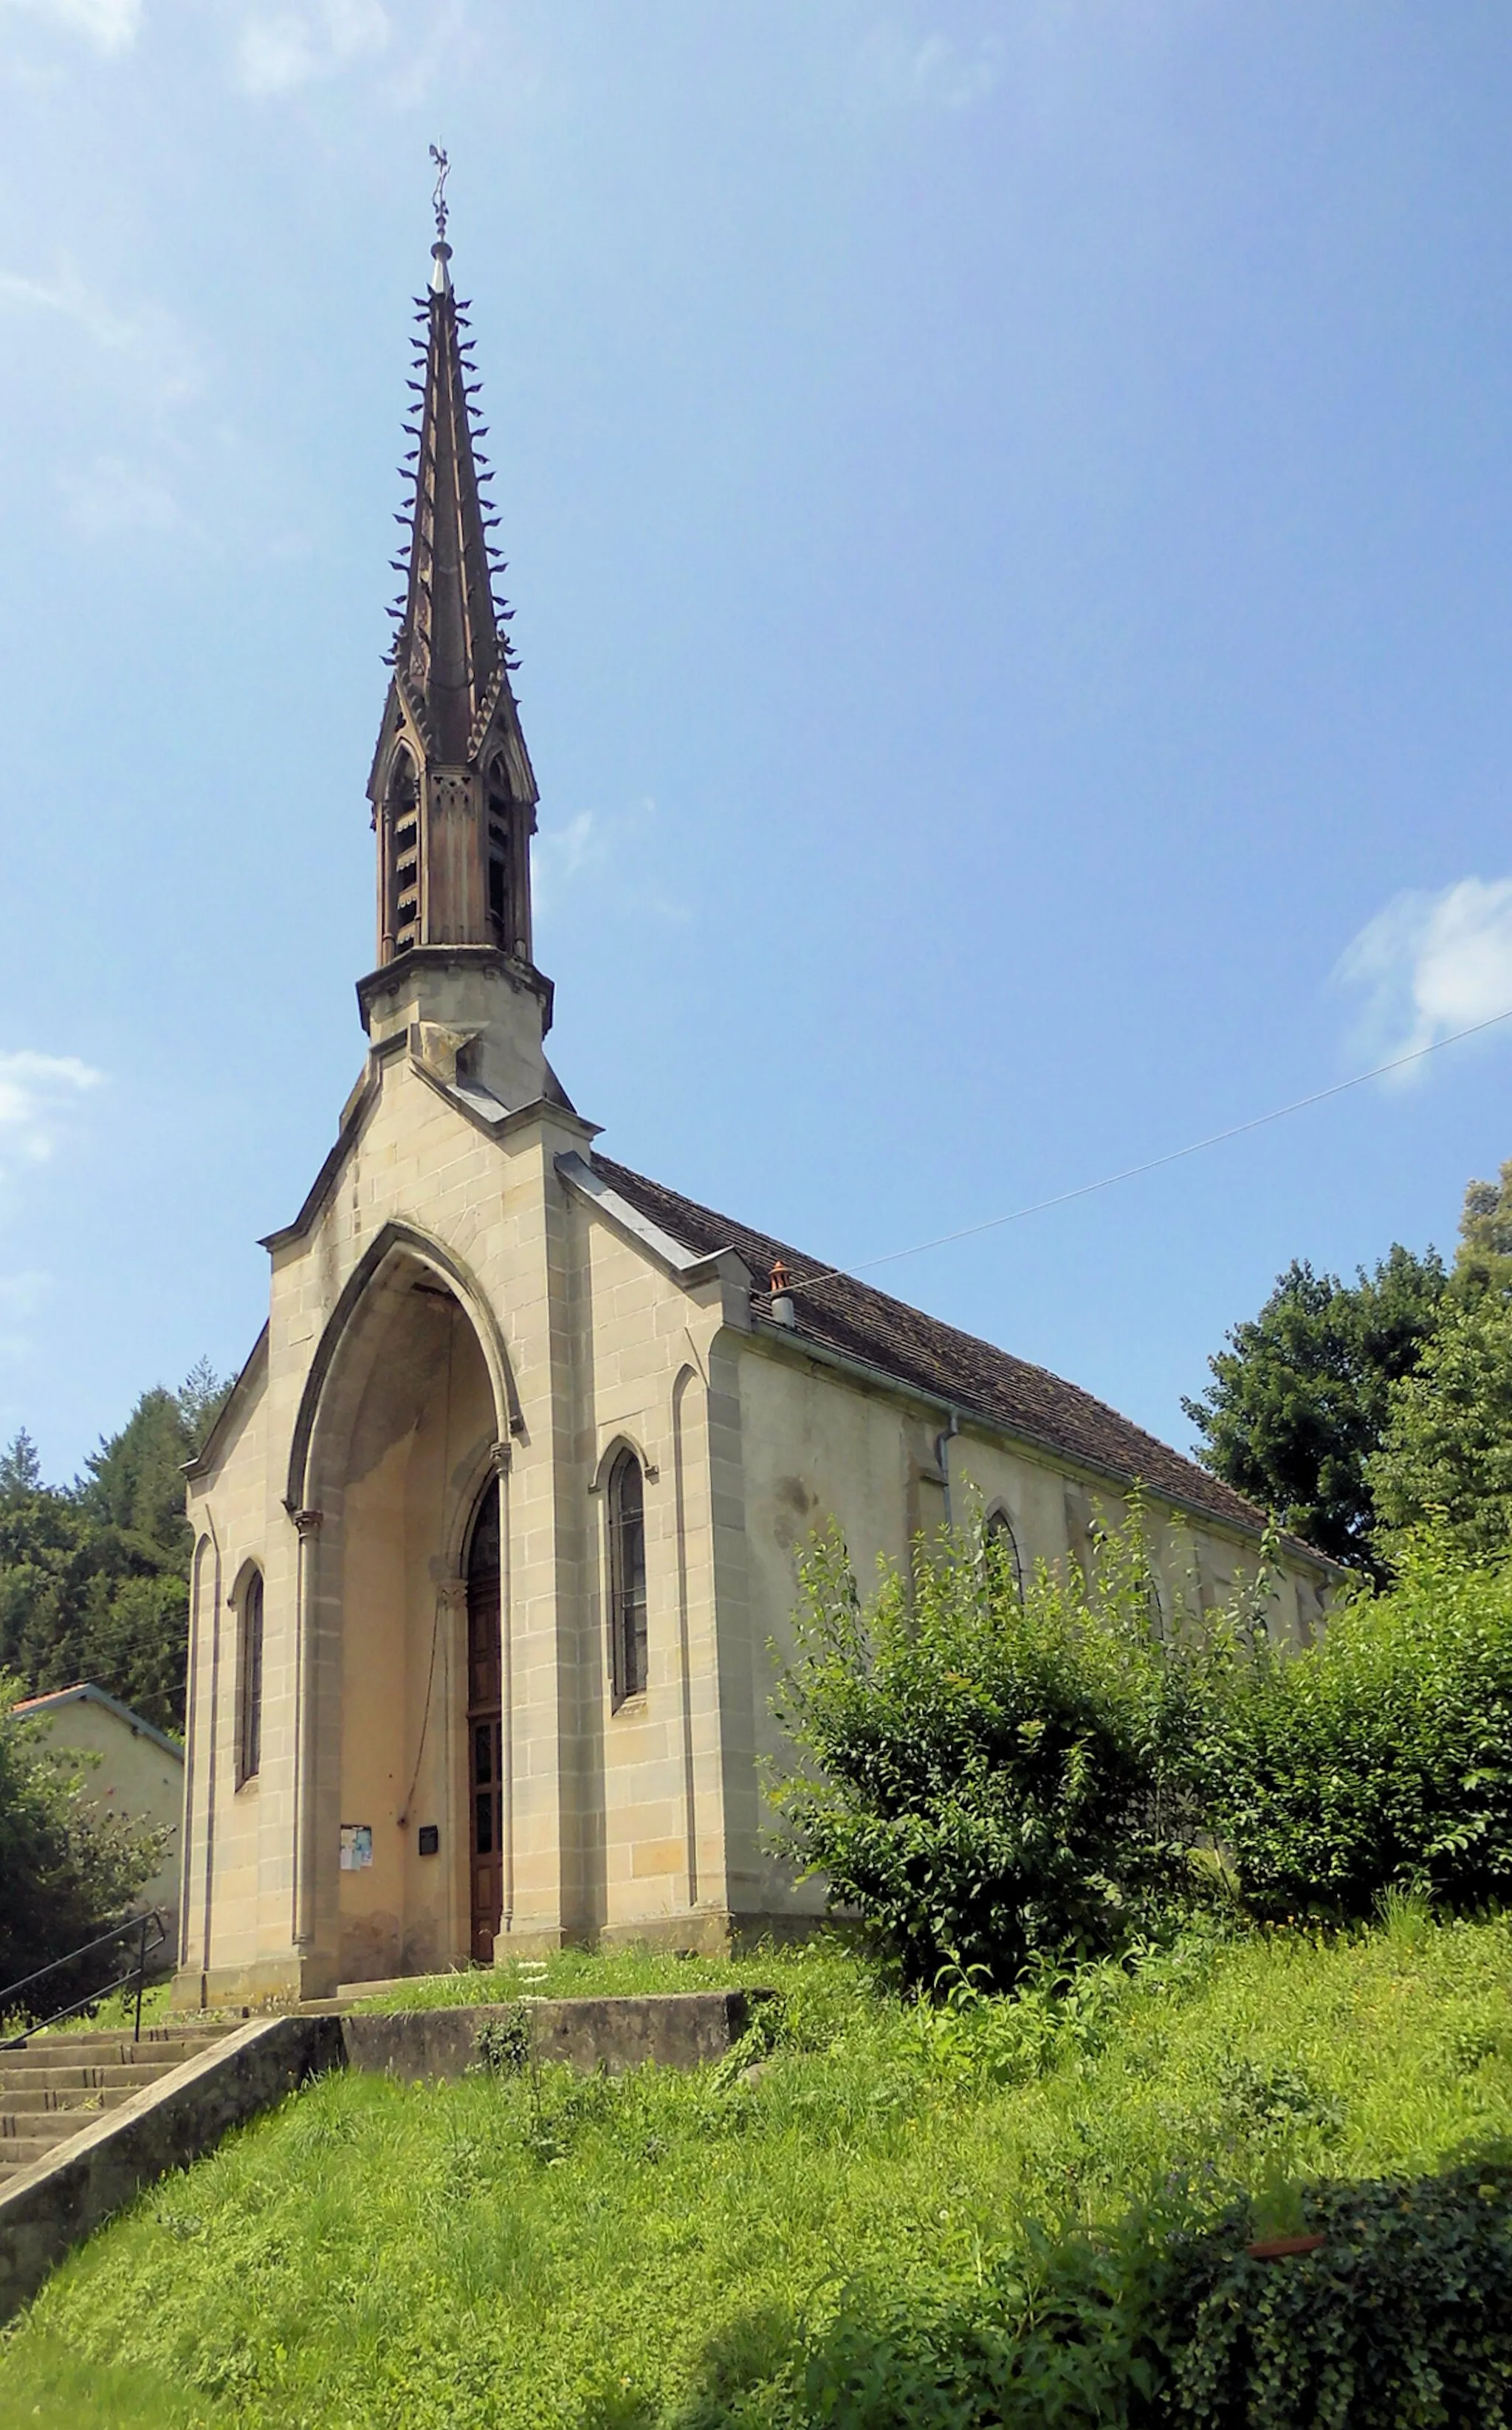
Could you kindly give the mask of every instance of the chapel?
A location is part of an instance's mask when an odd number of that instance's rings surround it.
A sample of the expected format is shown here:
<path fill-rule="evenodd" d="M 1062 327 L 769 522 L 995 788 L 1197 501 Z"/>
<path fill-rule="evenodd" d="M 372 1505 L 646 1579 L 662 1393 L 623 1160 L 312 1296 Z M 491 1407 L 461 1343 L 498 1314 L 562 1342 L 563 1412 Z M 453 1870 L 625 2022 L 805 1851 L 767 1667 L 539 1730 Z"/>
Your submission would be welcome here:
<path fill-rule="evenodd" d="M 178 2004 L 193 2006 L 325 1998 L 341 1986 L 618 1938 L 697 1950 L 806 1923 L 823 1909 L 822 1884 L 796 1883 L 770 1846 L 760 1764 L 781 1753 L 771 1701 L 804 1543 L 833 1523 L 863 1575 L 977 1502 L 1017 1568 L 1087 1558 L 1099 1511 L 1116 1521 L 1139 1490 L 1162 1573 L 1217 1601 L 1259 1562 L 1262 1514 L 1225 1486 L 1088 1393 L 611 1159 L 546 1059 L 554 991 L 533 956 L 530 867 L 538 791 L 517 709 L 477 441 L 474 369 L 442 222 L 421 309 L 403 596 L 369 790 L 375 838 L 375 963 L 356 988 L 369 1048 L 330 1153 L 293 1219 L 269 1237 L 270 1316 L 187 1482 L 192 1555 Z M 1338 1573 L 1288 1539 L 1276 1575 L 1272 1626 L 1305 1639 Z"/>

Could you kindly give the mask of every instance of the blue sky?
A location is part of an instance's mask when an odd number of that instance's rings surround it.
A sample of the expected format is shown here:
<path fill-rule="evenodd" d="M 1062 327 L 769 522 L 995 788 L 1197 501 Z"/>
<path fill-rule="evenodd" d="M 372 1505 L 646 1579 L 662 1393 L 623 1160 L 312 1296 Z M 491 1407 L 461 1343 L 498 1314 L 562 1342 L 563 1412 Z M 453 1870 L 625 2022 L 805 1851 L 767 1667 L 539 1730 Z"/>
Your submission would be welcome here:
<path fill-rule="evenodd" d="M 0 0 L 0 584 L 8 923 L 0 967 L 0 1432 L 26 1423 L 61 1476 L 152 1381 L 241 1362 L 266 1299 L 260 1235 L 291 1216 L 325 1150 L 362 1052 L 351 984 L 374 958 L 366 773 L 381 705 L 411 298 L 425 276 L 431 140 L 450 146 L 457 283 L 474 309 L 540 809 L 538 953 L 558 985 L 554 1058 L 611 1154 L 829 1257 L 859 1261 L 1096 1178 L 1512 1006 L 1512 14 L 1493 5 L 1199 0 L 825 1 Z M 1178 1443 L 1209 1353 L 1294 1254 L 1345 1271 L 1400 1240 L 1451 1245 L 1463 1183 L 1512 1154 L 1512 1025 L 1148 1179 L 878 1272 L 890 1290 L 1074 1378 Z"/>

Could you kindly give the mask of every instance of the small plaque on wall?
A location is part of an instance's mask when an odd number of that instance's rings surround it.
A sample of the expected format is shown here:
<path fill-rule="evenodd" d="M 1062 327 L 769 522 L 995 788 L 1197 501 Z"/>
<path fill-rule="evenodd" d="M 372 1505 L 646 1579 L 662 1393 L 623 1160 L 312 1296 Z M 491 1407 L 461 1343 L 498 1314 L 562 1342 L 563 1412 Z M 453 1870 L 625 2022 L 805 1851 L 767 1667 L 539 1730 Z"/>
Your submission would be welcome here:
<path fill-rule="evenodd" d="M 371 1824 L 341 1824 L 341 1829 L 340 1869 L 349 1871 L 365 1870 L 373 1864 L 373 1832 Z"/>
<path fill-rule="evenodd" d="M 435 1856 L 439 1852 L 439 1825 L 432 1823 L 419 1826 L 417 1838 L 418 1854 L 422 1856 Z"/>

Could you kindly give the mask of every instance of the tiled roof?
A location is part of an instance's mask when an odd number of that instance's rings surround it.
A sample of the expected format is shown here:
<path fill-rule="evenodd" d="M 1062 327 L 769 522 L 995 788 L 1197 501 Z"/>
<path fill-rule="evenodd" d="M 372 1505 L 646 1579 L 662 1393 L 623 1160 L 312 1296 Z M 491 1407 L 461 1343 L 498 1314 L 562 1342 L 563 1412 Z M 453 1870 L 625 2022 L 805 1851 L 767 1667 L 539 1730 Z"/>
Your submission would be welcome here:
<path fill-rule="evenodd" d="M 760 1300 L 773 1265 L 781 1260 L 797 1285 L 821 1273 L 827 1278 L 794 1295 L 799 1335 L 1001 1427 L 1125 1481 L 1137 1481 L 1228 1527 L 1254 1535 L 1264 1526 L 1264 1513 L 1241 1495 L 1078 1387 L 896 1300 L 850 1275 L 834 1275 L 823 1262 L 638 1174 L 594 1151 L 593 1171 L 646 1218 L 700 1256 L 732 1247 L 751 1269 Z M 1316 1561 L 1324 1557 L 1300 1545 Z"/>

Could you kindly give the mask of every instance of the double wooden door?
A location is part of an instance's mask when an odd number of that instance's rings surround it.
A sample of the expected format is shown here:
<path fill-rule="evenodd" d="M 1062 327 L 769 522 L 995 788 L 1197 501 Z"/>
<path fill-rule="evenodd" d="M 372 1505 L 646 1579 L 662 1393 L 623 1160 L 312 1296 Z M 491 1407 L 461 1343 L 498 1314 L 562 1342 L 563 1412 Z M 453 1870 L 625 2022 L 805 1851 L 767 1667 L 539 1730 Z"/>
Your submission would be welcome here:
<path fill-rule="evenodd" d="M 468 1595 L 468 1753 L 472 1956 L 482 1963 L 491 1960 L 502 1914 L 504 1877 L 504 1801 L 499 1579 L 497 1573 L 472 1576 Z"/>

